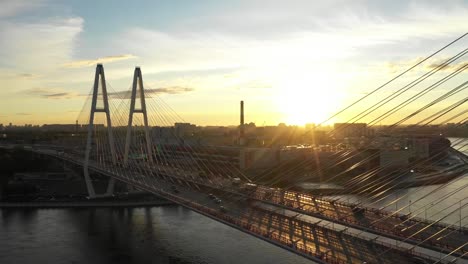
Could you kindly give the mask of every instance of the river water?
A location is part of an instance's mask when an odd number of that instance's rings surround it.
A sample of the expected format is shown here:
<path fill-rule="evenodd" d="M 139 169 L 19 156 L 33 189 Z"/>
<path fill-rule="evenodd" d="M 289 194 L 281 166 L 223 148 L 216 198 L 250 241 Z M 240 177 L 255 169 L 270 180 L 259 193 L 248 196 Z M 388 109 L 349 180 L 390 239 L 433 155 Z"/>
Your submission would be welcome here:
<path fill-rule="evenodd" d="M 285 250 L 191 211 L 178 206 L 163 206 L 159 207 L 134 209 L 50 209 L 28 210 L 0 210 L 0 264 L 55 263 L 175 263 L 272 263 L 313 263 L 308 260 Z"/>

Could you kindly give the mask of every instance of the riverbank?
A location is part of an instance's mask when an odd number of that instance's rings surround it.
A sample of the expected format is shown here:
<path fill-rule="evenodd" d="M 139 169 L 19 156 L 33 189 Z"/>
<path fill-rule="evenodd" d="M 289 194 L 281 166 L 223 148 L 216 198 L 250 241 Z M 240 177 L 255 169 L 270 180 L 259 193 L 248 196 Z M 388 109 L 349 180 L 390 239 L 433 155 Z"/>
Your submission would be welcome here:
<path fill-rule="evenodd" d="M 448 153 L 451 158 L 449 162 L 441 162 L 446 164 L 442 165 L 444 166 L 433 164 L 432 169 L 436 172 L 428 173 L 408 173 L 404 181 L 397 184 L 396 188 L 402 188 L 415 187 L 438 184 L 445 183 L 455 178 L 468 173 L 468 157 L 463 153 L 455 149 L 451 148 Z"/>

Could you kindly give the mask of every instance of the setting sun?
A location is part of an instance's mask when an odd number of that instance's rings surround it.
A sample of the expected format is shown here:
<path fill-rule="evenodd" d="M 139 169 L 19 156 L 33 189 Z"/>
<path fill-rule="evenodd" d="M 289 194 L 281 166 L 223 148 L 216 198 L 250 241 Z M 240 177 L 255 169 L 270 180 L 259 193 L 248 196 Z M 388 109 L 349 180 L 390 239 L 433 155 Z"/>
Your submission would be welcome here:
<path fill-rule="evenodd" d="M 338 81 L 332 77 L 332 73 L 329 71 L 313 69 L 309 72 L 300 72 L 297 68 L 298 72 L 289 71 L 281 77 L 277 84 L 276 103 L 277 108 L 283 115 L 288 124 L 301 125 L 308 123 L 320 123 L 324 121 L 340 108 L 342 98 Z"/>

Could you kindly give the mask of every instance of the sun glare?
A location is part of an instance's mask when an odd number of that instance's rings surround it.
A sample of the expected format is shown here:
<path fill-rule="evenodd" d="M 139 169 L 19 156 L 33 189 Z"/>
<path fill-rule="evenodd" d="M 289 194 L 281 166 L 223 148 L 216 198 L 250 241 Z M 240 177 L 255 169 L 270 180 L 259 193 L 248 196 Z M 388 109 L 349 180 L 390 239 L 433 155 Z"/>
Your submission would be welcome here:
<path fill-rule="evenodd" d="M 312 71 L 310 72 L 296 72 L 281 76 L 281 80 L 277 83 L 277 90 L 276 101 L 278 109 L 282 114 L 287 124 L 302 125 L 309 123 L 320 123 L 324 121 L 339 109 L 342 98 L 342 94 L 339 90 L 339 83 L 331 72 L 327 71 Z M 333 120 L 326 122 L 330 124 Z"/>

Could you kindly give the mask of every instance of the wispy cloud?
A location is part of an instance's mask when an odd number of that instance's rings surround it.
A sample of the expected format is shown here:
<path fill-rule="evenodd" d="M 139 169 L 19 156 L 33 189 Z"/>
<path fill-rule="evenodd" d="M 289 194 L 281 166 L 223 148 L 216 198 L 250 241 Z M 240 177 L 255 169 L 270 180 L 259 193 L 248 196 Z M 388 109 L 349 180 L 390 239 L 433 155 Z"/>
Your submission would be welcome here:
<path fill-rule="evenodd" d="M 147 92 L 157 94 L 177 94 L 191 92 L 195 90 L 194 88 L 187 87 L 173 86 L 172 87 L 158 88 L 145 90 L 145 92 Z"/>
<path fill-rule="evenodd" d="M 84 19 L 77 17 L 71 17 L 69 18 L 56 18 L 46 19 L 33 23 L 13 21 L 0 21 L 0 56 L 2 60 L 1 64 L 6 68 L 14 68 L 19 72 L 34 72 L 40 74 L 48 70 L 55 69 L 65 62 L 70 60 L 75 41 L 78 35 L 82 31 Z"/>
<path fill-rule="evenodd" d="M 179 94 L 191 92 L 195 90 L 196 89 L 189 87 L 174 86 L 170 87 L 154 88 L 149 89 L 145 89 L 145 96 L 149 96 L 152 94 Z M 119 92 L 114 92 L 108 94 L 110 98 L 127 99 L 131 99 L 131 91 L 117 91 Z M 139 97 L 138 93 L 137 92 L 137 97 Z"/>
<path fill-rule="evenodd" d="M 16 115 L 26 116 L 33 115 L 31 113 L 19 112 L 20 113 L 16 113 Z"/>
<path fill-rule="evenodd" d="M 15 76 L 23 79 L 33 79 L 38 78 L 41 76 L 37 74 L 27 73 L 21 73 L 19 74 L 18 74 Z"/>
<path fill-rule="evenodd" d="M 409 68 L 424 60 L 424 57 L 418 57 L 413 59 L 401 61 L 393 62 L 386 62 L 384 66 L 389 70 L 389 72 L 395 73 Z M 431 70 L 442 66 L 444 64 L 452 58 L 446 57 L 444 58 L 433 58 L 428 60 L 424 62 L 416 69 L 423 70 Z M 454 71 L 468 65 L 468 61 L 463 59 L 461 61 L 457 60 L 452 62 L 440 69 L 442 71 Z"/>
<path fill-rule="evenodd" d="M 122 55 L 107 56 L 91 60 L 80 60 L 69 62 L 62 65 L 66 68 L 81 68 L 86 67 L 93 66 L 99 63 L 108 63 L 125 60 L 137 58 L 137 57 L 131 54 L 124 54 Z"/>
<path fill-rule="evenodd" d="M 442 70 L 447 71 L 454 71 L 463 67 L 465 67 L 468 65 L 468 61 L 464 61 L 460 62 L 456 62 L 445 66 Z M 444 59 L 438 60 L 428 65 L 427 64 L 427 68 L 432 69 L 436 68 L 440 66 L 446 62 L 448 58 L 446 59 Z"/>
<path fill-rule="evenodd" d="M 33 88 L 21 91 L 21 93 L 30 95 L 43 98 L 52 99 L 69 99 L 78 97 L 82 96 L 82 95 L 75 92 L 66 91 L 66 90 L 59 88 Z"/>
<path fill-rule="evenodd" d="M 29 80 L 36 79 L 41 77 L 43 76 L 38 74 L 32 73 L 18 73 L 13 71 L 9 69 L 0 69 L 0 79 L 7 80 L 7 79 L 20 80 Z"/>
<path fill-rule="evenodd" d="M 330 64 L 361 57 L 360 64 L 364 63 L 368 60 L 379 60 L 417 54 L 424 54 L 432 49 L 446 43 L 445 38 L 452 38 L 464 33 L 463 24 L 468 14 L 468 8 L 462 7 L 450 11 L 429 9 L 425 6 L 416 6 L 403 10 L 398 17 L 388 14 L 367 16 L 356 13 L 347 14 L 342 12 L 313 23 L 304 23 L 304 28 L 290 24 L 278 32 L 257 32 L 258 23 L 243 16 L 242 23 L 251 24 L 252 27 L 238 25 L 235 30 L 220 30 L 224 28 L 230 28 L 230 25 L 212 23 L 217 30 L 198 34 L 192 34 L 185 32 L 162 32 L 152 28 L 130 27 L 116 38 L 114 42 L 129 52 L 140 55 L 139 65 L 151 65 L 161 71 L 178 71 L 220 67 L 233 68 L 242 66 L 264 70 L 268 70 L 278 65 L 284 66 L 292 72 L 303 69 L 308 66 L 326 63 Z M 376 54 L 376 50 L 385 50 L 386 52 Z M 253 31 L 247 36 L 242 33 Z M 276 28 L 270 24 L 270 28 Z"/>

